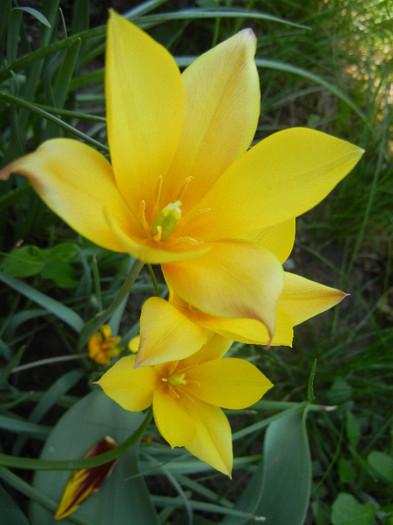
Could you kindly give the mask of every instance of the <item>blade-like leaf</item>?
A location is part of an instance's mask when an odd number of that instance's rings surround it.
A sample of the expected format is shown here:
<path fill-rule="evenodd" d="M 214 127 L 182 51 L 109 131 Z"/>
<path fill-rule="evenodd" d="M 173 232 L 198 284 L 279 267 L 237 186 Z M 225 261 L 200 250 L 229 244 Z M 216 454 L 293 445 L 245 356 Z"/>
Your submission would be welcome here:
<path fill-rule="evenodd" d="M 12 10 L 19 10 L 28 13 L 35 18 L 43 25 L 49 28 L 51 27 L 51 25 L 45 16 L 36 9 L 29 7 L 16 7 Z"/>
<path fill-rule="evenodd" d="M 5 489 L 0 485 L 0 512 L 2 523 L 6 524 L 19 525 L 30 525 L 27 519 L 18 506 Z"/>
<path fill-rule="evenodd" d="M 235 507 L 252 514 L 258 519 L 266 518 L 266 522 L 275 525 L 303 525 L 308 506 L 311 482 L 311 461 L 305 424 L 306 409 L 300 410 L 288 409 L 271 422 L 266 432 L 263 456 L 262 460 Z M 251 525 L 254 521 L 228 516 L 221 522 L 226 525 L 238 525 L 246 523 Z"/>
<path fill-rule="evenodd" d="M 83 457 L 92 446 L 107 434 L 120 443 L 136 430 L 143 418 L 143 414 L 126 412 L 98 390 L 84 398 L 75 405 L 63 416 L 50 435 L 43 450 L 41 458 L 50 460 L 57 459 Z M 106 525 L 110 523 L 141 525 L 157 523 L 157 518 L 142 477 L 138 477 L 138 447 L 134 446 L 120 458 L 112 474 L 98 493 L 94 494 L 79 507 L 75 514 L 97 525 Z M 62 493 L 71 473 L 55 471 L 41 471 L 36 473 L 33 483 L 34 487 L 56 501 L 60 501 Z M 52 512 L 33 502 L 30 513 L 31 525 L 54 525 L 59 522 L 54 520 Z M 63 525 L 72 525 L 72 516 L 61 521 Z"/>
<path fill-rule="evenodd" d="M 305 422 L 306 410 L 302 412 L 294 412 L 272 423 L 266 432 L 263 457 L 264 465 L 264 474 L 261 500 L 256 512 L 257 515 L 265 516 L 267 522 L 276 525 L 303 525 L 308 507 L 311 483 L 311 461 Z"/>
<path fill-rule="evenodd" d="M 62 320 L 78 332 L 82 330 L 84 323 L 81 317 L 74 311 L 55 300 L 42 293 L 20 280 L 5 275 L 0 272 L 0 280 L 20 293 L 46 309 L 51 313 Z"/>

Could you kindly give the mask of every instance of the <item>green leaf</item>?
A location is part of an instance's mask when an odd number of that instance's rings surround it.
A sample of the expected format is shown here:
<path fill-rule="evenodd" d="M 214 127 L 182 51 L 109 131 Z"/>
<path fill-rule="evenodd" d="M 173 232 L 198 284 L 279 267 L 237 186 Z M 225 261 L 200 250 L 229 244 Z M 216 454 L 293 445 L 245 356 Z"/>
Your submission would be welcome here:
<path fill-rule="evenodd" d="M 360 504 L 351 494 L 345 493 L 340 493 L 333 504 L 332 515 L 331 520 L 333 525 L 372 525 L 373 523 L 376 512 L 375 506 L 371 504 Z"/>
<path fill-rule="evenodd" d="M 53 92 L 55 104 L 58 107 L 63 107 L 67 96 L 70 81 L 73 75 L 77 59 L 81 44 L 81 39 L 76 39 L 69 48 L 65 49 L 63 58 L 59 66 L 53 88 Z"/>
<path fill-rule="evenodd" d="M 346 413 L 346 431 L 347 437 L 351 447 L 355 450 L 361 437 L 361 432 L 359 423 L 357 419 L 352 412 L 348 411 Z"/>
<path fill-rule="evenodd" d="M 0 415 L 0 427 L 13 432 L 27 432 L 38 437 L 44 437 L 48 435 L 50 427 L 33 423 L 28 422 L 23 419 L 17 419 L 14 417 L 4 415 Z"/>
<path fill-rule="evenodd" d="M 64 288 L 72 288 L 77 286 L 78 282 L 76 278 L 76 273 L 73 267 L 69 263 L 52 259 L 47 259 L 40 273 L 42 277 L 53 280 L 59 287 Z"/>
<path fill-rule="evenodd" d="M 275 421 L 268 427 L 265 438 L 263 458 L 263 478 L 261 500 L 254 514 L 266 517 L 266 521 L 275 525 L 303 525 L 309 504 L 311 481 L 311 461 L 307 433 L 305 425 L 306 409 L 302 412 L 292 412 Z"/>
<path fill-rule="evenodd" d="M 74 262 L 78 258 L 79 254 L 77 246 L 72 242 L 64 242 L 56 245 L 48 249 L 47 251 L 51 258 L 61 261 L 66 262 Z"/>
<path fill-rule="evenodd" d="M 279 418 L 270 423 L 266 433 L 262 460 L 235 507 L 259 517 L 266 517 L 266 522 L 275 525 L 303 525 L 308 506 L 311 482 L 311 462 L 305 423 L 306 410 L 290 410 L 281 413 Z M 236 525 L 246 523 L 251 525 L 254 521 L 228 516 L 221 522 L 226 525 Z"/>
<path fill-rule="evenodd" d="M 22 11 L 28 13 L 38 20 L 41 24 L 49 28 L 51 27 L 51 25 L 45 16 L 37 10 L 33 8 L 29 7 L 17 7 L 12 10 Z"/>
<path fill-rule="evenodd" d="M 70 326 L 76 331 L 80 332 L 84 325 L 82 318 L 75 312 L 59 302 L 36 290 L 32 287 L 21 281 L 13 277 L 4 275 L 0 271 L 0 280 L 20 293 L 43 307 Z"/>
<path fill-rule="evenodd" d="M 44 256 L 42 252 L 38 247 L 30 245 L 26 245 L 13 250 L 7 255 L 3 265 L 3 270 L 6 275 L 17 277 L 27 277 L 37 275 L 41 271 L 44 266 Z"/>
<path fill-rule="evenodd" d="M 372 451 L 368 456 L 367 461 L 373 470 L 378 480 L 388 482 L 393 485 L 393 457 L 383 452 L 376 451 Z"/>
<path fill-rule="evenodd" d="M 131 413 L 122 409 L 100 391 L 95 391 L 76 403 L 61 419 L 50 434 L 40 458 L 49 460 L 81 457 L 106 435 L 109 435 L 119 443 L 125 439 L 137 429 L 143 418 L 142 413 Z M 138 476 L 138 447 L 136 444 L 120 457 L 114 471 L 98 493 L 94 494 L 79 507 L 75 514 L 97 525 L 117 524 L 144 525 L 157 523 L 157 517 L 142 476 Z M 40 471 L 35 474 L 33 485 L 36 489 L 58 502 L 71 473 L 56 471 Z M 53 519 L 53 509 L 49 511 L 37 503 L 32 503 L 30 513 L 31 525 L 54 525 L 58 522 Z M 71 525 L 72 520 L 67 518 L 61 521 L 62 525 Z"/>
<path fill-rule="evenodd" d="M 19 525 L 30 525 L 27 519 L 18 506 L 5 489 L 0 485 L 0 514 L 2 521 L 2 523 L 6 524 Z"/>
<path fill-rule="evenodd" d="M 352 465 L 349 461 L 343 458 L 340 458 L 338 462 L 338 469 L 340 481 L 344 483 L 352 482 L 355 478 L 356 474 L 355 470 Z"/>

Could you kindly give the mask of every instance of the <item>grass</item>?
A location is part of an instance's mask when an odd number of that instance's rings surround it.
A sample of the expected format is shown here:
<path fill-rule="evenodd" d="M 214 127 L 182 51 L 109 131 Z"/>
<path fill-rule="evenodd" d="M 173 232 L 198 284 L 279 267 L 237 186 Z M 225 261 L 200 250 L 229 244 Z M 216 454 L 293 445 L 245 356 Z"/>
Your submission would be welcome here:
<path fill-rule="evenodd" d="M 254 475 L 250 492 L 267 491 L 254 481 L 263 470 L 260 461 L 264 431 L 271 417 L 277 422 L 285 410 L 302 409 L 304 401 L 313 396 L 314 409 L 307 412 L 307 435 L 312 457 L 312 485 L 305 523 L 344 525 L 349 518 L 360 524 L 392 525 L 391 491 L 393 484 L 393 413 L 392 409 L 393 371 L 393 286 L 392 263 L 393 238 L 392 101 L 393 94 L 391 33 L 392 7 L 388 0 L 349 1 L 345 0 L 198 2 L 180 16 L 178 3 L 162 0 L 138 5 L 138 22 L 171 51 L 181 65 L 243 27 L 252 26 L 257 34 L 262 96 L 258 139 L 288 126 L 310 126 L 349 140 L 367 150 L 358 166 L 321 205 L 298 221 L 297 243 L 291 258 L 295 273 L 347 290 L 352 295 L 338 308 L 297 327 L 293 349 L 281 348 L 264 351 L 249 346 L 248 357 L 258 363 L 275 385 L 265 403 L 234 418 L 236 467 L 232 483 L 208 471 L 182 451 L 169 451 L 156 442 L 156 430 L 150 429 L 155 445 L 143 444 L 139 470 L 148 473 L 147 479 L 160 513 L 158 523 L 174 523 L 211 523 L 252 523 L 241 487 Z M 72 232 L 41 202 L 21 177 L 0 185 L 0 232 L 3 274 L 9 274 L 2 280 L 0 308 L 3 318 L 0 330 L 2 431 L 1 452 L 22 457 L 38 457 L 49 432 L 64 411 L 89 392 L 91 381 L 99 377 L 103 370 L 79 353 L 75 325 L 111 304 L 130 268 L 129 258 L 99 249 Z M 3 58 L 0 73 L 1 166 L 53 136 L 77 136 L 106 152 L 106 134 L 104 121 L 103 58 L 106 15 L 92 2 L 35 2 L 36 11 L 10 10 L 17 3 L 9 1 L 0 6 L 0 46 Z M 23 517 L 14 509 L 14 519 L 24 517 L 29 499 L 50 507 L 56 504 L 43 498 L 43 477 L 31 487 L 29 470 L 13 473 L 3 466 L 0 474 L 8 489 L 1 501 L 15 501 Z M 126 341 L 137 332 L 136 324 L 143 299 L 155 292 L 148 272 L 141 275 L 126 311 L 123 304 L 114 322 Z M 144 492 L 141 501 L 149 513 L 153 506 L 136 470 L 135 489 Z M 22 242 L 26 249 L 19 267 L 7 254 Z M 48 358 L 53 361 L 22 371 L 19 366 Z M 300 420 L 293 420 L 293 432 L 302 437 Z M 33 510 L 29 514 L 32 525 L 39 519 Z M 318 406 L 335 406 L 334 410 L 318 410 Z M 273 425 L 267 438 L 279 430 Z M 310 379 L 316 358 L 315 376 Z"/>

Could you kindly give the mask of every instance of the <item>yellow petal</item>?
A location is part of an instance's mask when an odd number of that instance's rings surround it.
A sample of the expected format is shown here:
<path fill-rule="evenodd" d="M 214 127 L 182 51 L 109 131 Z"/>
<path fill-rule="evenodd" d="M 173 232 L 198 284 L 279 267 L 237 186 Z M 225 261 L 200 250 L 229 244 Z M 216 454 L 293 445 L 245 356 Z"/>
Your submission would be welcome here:
<path fill-rule="evenodd" d="M 270 341 L 269 333 L 265 325 L 254 319 L 229 319 L 211 316 L 199 311 L 194 314 L 194 321 L 201 326 L 210 330 L 224 337 L 240 342 L 251 344 L 279 346 L 283 345 L 287 346 L 291 346 L 293 338 L 293 325 L 291 316 L 284 312 L 277 311 L 276 324 L 275 332 L 272 340 Z"/>
<path fill-rule="evenodd" d="M 207 254 L 187 261 L 162 265 L 163 271 L 168 284 L 179 297 L 196 308 L 204 312 L 218 317 L 235 318 L 247 318 L 256 319 L 265 324 L 271 337 L 274 333 L 276 313 L 276 302 L 281 293 L 283 282 L 283 271 L 278 259 L 270 252 L 256 245 L 240 241 L 228 241 L 213 244 L 211 249 Z"/>
<path fill-rule="evenodd" d="M 210 465 L 217 470 L 231 477 L 233 459 L 231 429 L 227 418 L 220 408 L 205 403 L 201 401 L 185 399 L 183 404 L 187 407 L 187 411 L 194 422 L 196 429 L 196 434 L 192 441 L 186 445 L 186 449 L 196 457 Z"/>
<path fill-rule="evenodd" d="M 264 228 L 260 230 L 254 231 L 241 236 L 239 238 L 252 242 L 254 242 L 262 246 L 272 252 L 280 261 L 282 263 L 286 261 L 292 251 L 295 239 L 296 225 L 295 219 L 290 219 L 290 220 Z"/>
<path fill-rule="evenodd" d="M 44 143 L 33 153 L 16 160 L 0 172 L 0 179 L 8 178 L 9 174 L 15 172 L 27 176 L 36 191 L 49 207 L 76 231 L 96 244 L 114 251 L 121 252 L 125 251 L 107 223 L 103 212 L 104 208 L 111 217 L 112 222 L 117 224 L 129 235 L 141 235 L 141 228 L 135 218 L 131 215 L 116 186 L 111 166 L 103 156 L 93 149 L 83 143 L 70 139 L 54 139 Z"/>
<path fill-rule="evenodd" d="M 194 354 L 187 358 L 183 360 L 179 364 L 183 369 L 187 368 L 192 367 L 201 363 L 212 360 L 219 359 L 224 356 L 232 344 L 232 340 L 229 339 L 216 334 L 211 333 L 209 338 L 207 342 Z"/>
<path fill-rule="evenodd" d="M 100 466 L 87 469 L 81 469 L 75 470 L 65 488 L 58 508 L 54 517 L 57 520 L 62 519 L 71 514 L 78 508 L 80 504 L 92 494 L 98 491 L 111 473 L 117 461 L 118 460 L 112 460 Z M 111 450 L 117 446 L 114 440 L 107 435 L 85 455 L 85 458 L 93 457 Z"/>
<path fill-rule="evenodd" d="M 244 29 L 196 59 L 184 72 L 182 76 L 185 92 L 185 113 L 183 129 L 176 157 L 169 173 L 170 181 L 168 187 L 169 191 L 173 187 L 176 180 L 184 180 L 184 174 L 195 178 L 181 200 L 185 208 L 194 205 L 219 176 L 230 166 L 232 162 L 247 150 L 255 134 L 260 110 L 260 102 L 259 79 L 254 60 L 256 41 L 254 33 L 249 29 Z M 168 194 L 166 201 L 170 202 L 173 196 Z"/>
<path fill-rule="evenodd" d="M 240 409 L 245 408 L 255 403 L 272 387 L 272 383 L 253 365 L 246 360 L 234 358 L 224 358 L 205 362 L 186 371 L 187 384 L 185 388 L 192 398 L 196 397 L 201 400 L 207 403 L 224 408 L 233 409 Z"/>
<path fill-rule="evenodd" d="M 282 294 L 277 305 L 278 309 L 285 311 L 291 316 L 294 326 L 305 321 L 310 318 L 323 312 L 339 303 L 347 294 L 337 289 L 332 288 L 288 272 L 284 272 L 284 286 Z"/>
<path fill-rule="evenodd" d="M 200 214 L 190 223 L 189 236 L 199 235 L 206 240 L 213 240 L 239 235 L 289 220 L 302 214 L 318 204 L 355 165 L 363 154 L 363 150 L 347 142 L 315 130 L 303 128 L 291 128 L 272 134 L 255 146 L 239 159 L 221 176 L 202 200 L 198 203 L 198 207 L 212 209 L 209 213 Z"/>
<path fill-rule="evenodd" d="M 153 198 L 153 190 L 160 176 L 165 175 L 171 163 L 179 141 L 184 113 L 184 90 L 179 70 L 173 58 L 167 50 L 134 25 L 112 11 L 108 25 L 105 86 L 106 92 L 108 136 L 111 153 L 112 163 L 119 188 L 131 209 L 137 213 L 142 198 L 147 201 L 147 207 L 152 206 L 148 198 Z"/>
<path fill-rule="evenodd" d="M 193 420 L 184 408 L 182 403 L 183 397 L 181 400 L 175 397 L 165 388 L 159 388 L 154 392 L 153 407 L 153 412 L 156 425 L 160 433 L 172 448 L 178 446 L 178 447 L 185 446 L 194 438 L 196 432 L 196 428 Z"/>
<path fill-rule="evenodd" d="M 154 367 L 148 366 L 136 369 L 134 368 L 135 362 L 135 356 L 127 356 L 117 361 L 97 382 L 106 394 L 123 408 L 130 411 L 140 411 L 146 409 L 151 405 L 153 398 L 153 394 L 157 386 L 159 380 Z"/>
<path fill-rule="evenodd" d="M 141 314 L 140 323 L 140 343 L 136 362 L 137 366 L 157 364 L 169 361 L 173 361 L 183 359 L 196 352 L 206 341 L 207 337 L 203 330 L 197 325 L 191 321 L 177 309 L 162 298 L 155 297 L 151 297 L 144 303 Z"/>

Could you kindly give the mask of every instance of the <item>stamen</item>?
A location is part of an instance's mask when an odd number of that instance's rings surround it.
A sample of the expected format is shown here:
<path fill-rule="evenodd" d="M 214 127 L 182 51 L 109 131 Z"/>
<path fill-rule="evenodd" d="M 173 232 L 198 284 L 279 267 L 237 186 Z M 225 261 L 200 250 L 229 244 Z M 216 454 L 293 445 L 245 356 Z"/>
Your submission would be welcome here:
<path fill-rule="evenodd" d="M 192 176 L 190 176 L 186 178 L 180 190 L 176 200 L 182 200 L 182 198 L 189 185 L 194 179 L 194 177 Z"/>
<path fill-rule="evenodd" d="M 154 196 L 154 201 L 158 206 L 161 197 L 163 180 L 163 176 L 159 174 L 155 189 Z"/>
<path fill-rule="evenodd" d="M 141 217 L 142 221 L 142 225 L 146 233 L 150 236 L 150 228 L 146 218 L 146 201 L 144 200 L 142 200 L 139 207 L 139 216 Z"/>
<path fill-rule="evenodd" d="M 184 237 L 179 237 L 178 240 L 179 242 L 183 242 L 185 241 L 191 244 L 196 246 L 201 244 L 204 242 L 202 241 L 198 241 L 192 237 L 188 236 L 182 236 Z"/>
<path fill-rule="evenodd" d="M 168 385 L 169 392 L 175 399 L 179 399 L 180 397 L 180 396 L 176 390 L 175 388 L 174 388 L 170 385 Z"/>
<path fill-rule="evenodd" d="M 158 225 L 156 228 L 157 233 L 154 235 L 152 235 L 152 239 L 156 241 L 160 241 L 162 237 L 162 226 Z"/>

